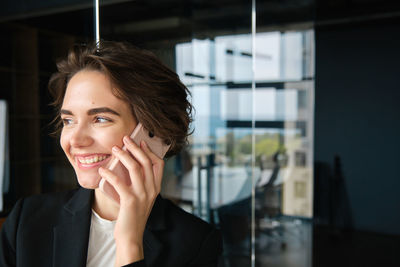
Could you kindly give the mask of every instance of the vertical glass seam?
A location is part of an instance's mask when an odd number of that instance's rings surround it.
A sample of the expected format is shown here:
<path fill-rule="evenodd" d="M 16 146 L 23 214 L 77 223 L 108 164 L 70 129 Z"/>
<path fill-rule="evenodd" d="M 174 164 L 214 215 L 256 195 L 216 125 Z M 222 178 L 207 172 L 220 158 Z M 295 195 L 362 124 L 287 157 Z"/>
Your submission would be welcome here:
<path fill-rule="evenodd" d="M 251 203 L 251 267 L 255 267 L 255 113 L 256 109 L 255 104 L 255 91 L 256 83 L 255 85 L 256 51 L 256 0 L 252 0 L 252 8 L 251 17 L 252 21 L 251 25 L 252 29 L 252 155 L 251 162 L 252 160 L 251 176 L 252 182 Z"/>
<path fill-rule="evenodd" d="M 100 40 L 99 17 L 99 0 L 94 0 L 95 10 L 95 39 L 97 48 L 99 48 Z"/>

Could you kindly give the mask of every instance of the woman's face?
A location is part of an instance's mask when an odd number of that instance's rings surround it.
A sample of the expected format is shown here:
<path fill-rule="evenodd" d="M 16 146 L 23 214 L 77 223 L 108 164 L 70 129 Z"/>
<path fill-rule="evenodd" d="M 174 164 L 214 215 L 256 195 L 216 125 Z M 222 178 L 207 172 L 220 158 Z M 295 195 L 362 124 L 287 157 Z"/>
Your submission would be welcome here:
<path fill-rule="evenodd" d="M 83 187 L 89 189 L 97 188 L 100 180 L 98 172 L 99 167 L 107 167 L 111 160 L 111 150 L 114 145 L 122 147 L 123 143 L 122 140 L 124 135 L 130 135 L 137 123 L 131 111 L 129 104 L 119 99 L 112 94 L 112 85 L 109 79 L 102 72 L 87 70 L 83 70 L 74 75 L 68 83 L 61 110 L 61 118 L 63 122 L 63 127 L 60 140 L 61 146 L 74 169 L 76 173 L 79 184 Z"/>

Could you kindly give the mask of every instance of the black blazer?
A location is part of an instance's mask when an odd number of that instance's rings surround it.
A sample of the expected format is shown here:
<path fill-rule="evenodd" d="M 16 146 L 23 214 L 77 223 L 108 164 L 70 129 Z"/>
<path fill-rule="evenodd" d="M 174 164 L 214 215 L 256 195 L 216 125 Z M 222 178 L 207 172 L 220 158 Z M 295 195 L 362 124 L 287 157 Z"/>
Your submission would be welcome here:
<path fill-rule="evenodd" d="M 86 266 L 91 215 L 91 206 L 94 194 L 92 190 L 80 188 L 73 191 L 34 196 L 19 200 L 3 225 L 0 237 L 0 267 L 7 267 L 16 266 L 21 267 L 75 267 Z M 220 232 L 200 219 L 184 211 L 159 195 L 156 200 L 147 223 L 144 235 L 144 261 L 131 264 L 129 266 L 165 267 L 194 266 L 211 267 L 217 266 L 218 258 L 222 251 L 222 242 Z"/>

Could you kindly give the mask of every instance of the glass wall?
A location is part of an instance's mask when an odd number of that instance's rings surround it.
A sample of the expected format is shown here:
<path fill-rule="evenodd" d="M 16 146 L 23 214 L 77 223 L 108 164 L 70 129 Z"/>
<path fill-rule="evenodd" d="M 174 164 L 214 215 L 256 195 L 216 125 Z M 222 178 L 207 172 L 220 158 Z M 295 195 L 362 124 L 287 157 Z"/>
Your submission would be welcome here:
<path fill-rule="evenodd" d="M 175 194 L 175 198 L 182 198 L 192 203 L 190 209 L 204 219 L 211 220 L 220 226 L 223 233 L 225 242 L 225 266 L 247 266 L 250 262 L 250 242 L 251 210 L 255 210 L 256 241 L 257 251 L 266 262 L 273 253 L 276 262 L 277 252 L 272 249 L 276 244 L 287 253 L 298 254 L 298 248 L 305 252 L 301 255 L 302 267 L 311 264 L 310 251 L 299 246 L 293 248 L 293 239 L 304 239 L 311 243 L 310 219 L 312 215 L 313 183 L 312 163 L 313 139 L 313 29 L 303 30 L 260 32 L 256 34 L 256 67 L 254 76 L 256 88 L 253 102 L 252 79 L 252 34 L 225 35 L 201 40 L 197 39 L 176 45 L 176 69 L 182 80 L 191 90 L 193 103 L 196 109 L 196 116 L 193 125 L 194 133 L 190 141 L 189 153 L 191 160 L 190 169 L 184 170 L 175 182 L 168 178 L 165 194 Z M 255 186 L 255 206 L 251 206 L 252 190 Z M 252 137 L 255 138 L 255 151 L 252 150 Z M 253 158 L 253 151 L 255 155 L 255 167 L 252 172 Z M 255 119 L 255 129 L 251 128 L 253 115 Z M 256 180 L 252 185 L 252 174 Z"/>
<path fill-rule="evenodd" d="M 312 24 L 294 22 L 309 22 L 309 17 L 299 17 L 299 10 L 308 10 L 311 1 L 298 2 L 299 7 L 282 4 L 272 5 L 266 1 L 256 1 L 257 34 L 252 35 L 252 1 L 178 1 L 166 0 L 161 1 L 100 1 L 100 35 L 102 39 L 128 41 L 137 46 L 151 50 L 166 64 L 176 71 L 191 93 L 191 100 L 195 108 L 194 120 L 188 146 L 177 156 L 168 160 L 163 181 L 162 194 L 184 209 L 215 225 L 221 230 L 224 241 L 224 255 L 219 266 L 252 266 L 252 252 L 255 266 L 311 266 L 311 221 L 313 214 L 313 158 L 314 54 L 314 37 Z M 38 193 L 65 190 L 76 186 L 73 172 L 59 147 L 58 141 L 48 135 L 53 114 L 47 89 L 47 82 L 55 67 L 56 59 L 64 56 L 73 44 L 94 40 L 94 15 L 92 1 L 79 4 L 66 1 L 53 6 L 49 3 L 38 7 L 27 1 L 21 11 L 16 7 L 6 15 L 0 12 L 1 47 L 6 51 L 11 51 L 0 56 L 0 99 L 6 99 L 9 108 L 10 160 L 10 184 L 5 196 L 5 214 L 19 197 Z M 29 129 L 30 136 L 20 134 Z"/>
<path fill-rule="evenodd" d="M 256 246 L 255 244 L 256 261 L 266 266 L 311 266 L 312 229 L 311 222 L 313 207 L 313 122 L 314 92 L 313 49 L 314 37 L 312 28 L 306 29 L 294 29 L 277 32 L 256 33 L 256 60 L 255 81 L 257 85 L 255 101 L 256 109 L 256 129 L 253 133 L 256 137 L 255 153 L 256 157 L 256 167 L 261 173 L 257 176 L 255 203 Z"/>

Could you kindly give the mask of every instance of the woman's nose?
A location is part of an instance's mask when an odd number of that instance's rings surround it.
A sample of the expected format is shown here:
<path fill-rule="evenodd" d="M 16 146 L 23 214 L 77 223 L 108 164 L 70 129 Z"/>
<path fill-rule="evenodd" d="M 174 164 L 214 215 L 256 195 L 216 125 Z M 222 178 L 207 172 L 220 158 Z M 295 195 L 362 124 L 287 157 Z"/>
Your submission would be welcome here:
<path fill-rule="evenodd" d="M 84 127 L 83 126 L 79 126 L 75 128 L 70 138 L 70 143 L 72 147 L 83 147 L 88 146 L 92 144 L 93 140 L 90 134 L 90 131 Z"/>

